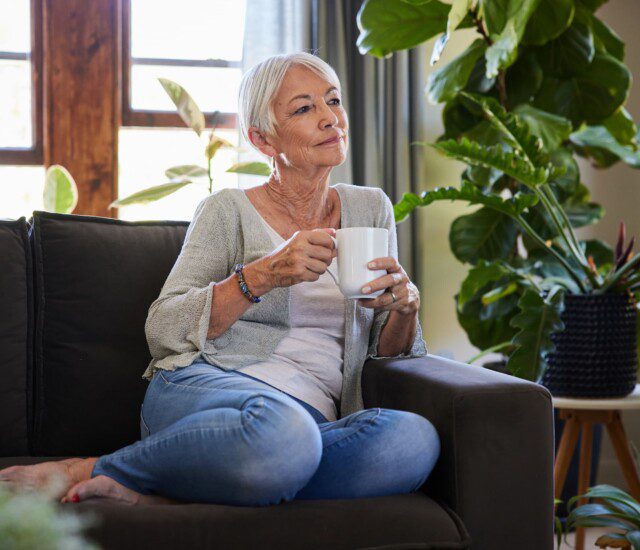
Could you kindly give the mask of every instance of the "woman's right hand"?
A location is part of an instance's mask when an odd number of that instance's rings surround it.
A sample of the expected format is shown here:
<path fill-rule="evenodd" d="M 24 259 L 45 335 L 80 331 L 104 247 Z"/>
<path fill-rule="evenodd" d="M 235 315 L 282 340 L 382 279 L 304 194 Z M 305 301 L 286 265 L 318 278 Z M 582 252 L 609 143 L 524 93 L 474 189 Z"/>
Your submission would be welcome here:
<path fill-rule="evenodd" d="M 287 240 L 269 254 L 244 267 L 249 269 L 248 279 L 254 275 L 262 288 L 288 287 L 301 282 L 318 280 L 321 274 L 325 272 L 337 254 L 331 236 L 335 237 L 336 232 L 335 228 L 321 228 L 317 229 L 297 231 Z M 247 285 L 251 288 L 250 280 L 247 280 Z"/>

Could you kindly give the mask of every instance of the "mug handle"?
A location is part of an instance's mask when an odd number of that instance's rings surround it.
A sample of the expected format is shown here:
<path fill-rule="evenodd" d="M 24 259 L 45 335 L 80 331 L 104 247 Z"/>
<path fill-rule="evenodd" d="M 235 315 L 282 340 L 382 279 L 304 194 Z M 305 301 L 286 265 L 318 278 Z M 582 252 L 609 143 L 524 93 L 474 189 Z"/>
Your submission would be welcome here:
<path fill-rule="evenodd" d="M 335 284 L 339 286 L 339 280 L 332 272 L 327 269 L 326 271 L 333 279 L 335 283 Z M 332 240 L 333 240 L 336 251 L 338 248 L 338 243 L 336 238 L 330 235 L 329 235 Z"/>

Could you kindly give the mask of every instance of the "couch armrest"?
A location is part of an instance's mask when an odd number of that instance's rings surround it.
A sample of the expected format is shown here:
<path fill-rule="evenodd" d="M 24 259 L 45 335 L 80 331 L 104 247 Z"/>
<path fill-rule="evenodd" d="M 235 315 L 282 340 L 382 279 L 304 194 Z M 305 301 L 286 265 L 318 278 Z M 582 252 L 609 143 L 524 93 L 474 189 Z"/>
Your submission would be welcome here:
<path fill-rule="evenodd" d="M 441 453 L 432 473 L 421 489 L 434 499 L 443 501 L 457 513 L 469 531 L 474 550 L 503 548 L 534 549 L 553 549 L 553 486 L 554 430 L 551 394 L 542 386 L 510 375 L 428 354 L 421 358 L 387 359 L 370 359 L 365 362 L 362 378 L 364 408 L 379 407 L 411 411 L 426 417 L 438 431 L 441 443 Z"/>

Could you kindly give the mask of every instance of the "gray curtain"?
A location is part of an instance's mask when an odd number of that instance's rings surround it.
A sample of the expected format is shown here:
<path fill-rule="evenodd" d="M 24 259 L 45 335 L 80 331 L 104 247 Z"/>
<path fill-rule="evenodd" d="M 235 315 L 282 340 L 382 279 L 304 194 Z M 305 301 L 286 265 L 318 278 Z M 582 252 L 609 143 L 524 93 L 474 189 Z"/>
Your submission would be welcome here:
<path fill-rule="evenodd" d="M 426 100 L 424 92 L 428 56 L 424 45 L 405 51 L 394 53 L 392 57 L 383 60 L 359 53 L 356 43 L 359 33 L 356 16 L 363 0 L 247 0 L 244 69 L 270 55 L 287 51 L 311 51 L 326 61 L 335 69 L 342 84 L 344 104 L 349 117 L 350 131 L 350 146 L 347 161 L 332 171 L 331 183 L 342 182 L 383 188 L 393 203 L 398 201 L 404 192 L 418 192 L 421 177 L 424 172 L 424 156 L 421 146 L 410 146 L 410 142 L 426 140 L 425 117 Z M 398 236 L 399 261 L 415 283 L 421 280 L 420 262 L 417 256 L 415 216 L 411 216 L 397 226 Z"/>

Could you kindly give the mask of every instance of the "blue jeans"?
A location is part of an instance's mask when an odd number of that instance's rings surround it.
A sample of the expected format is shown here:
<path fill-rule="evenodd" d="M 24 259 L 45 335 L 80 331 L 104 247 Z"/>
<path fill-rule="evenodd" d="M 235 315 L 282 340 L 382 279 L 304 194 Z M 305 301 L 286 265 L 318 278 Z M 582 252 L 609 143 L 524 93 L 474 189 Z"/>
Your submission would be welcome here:
<path fill-rule="evenodd" d="M 380 408 L 363 409 L 331 423 L 315 408 L 259 380 L 197 360 L 192 365 L 172 371 L 158 370 L 147 389 L 141 410 L 141 440 L 98 458 L 90 477 L 104 475 L 141 494 L 157 494 L 181 501 L 249 506 L 265 506 L 298 499 L 343 499 L 406 493 L 418 490 L 430 474 L 440 453 L 440 441 L 436 429 L 426 418 L 412 412 Z"/>

